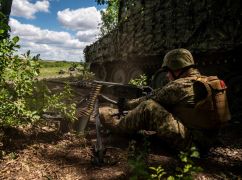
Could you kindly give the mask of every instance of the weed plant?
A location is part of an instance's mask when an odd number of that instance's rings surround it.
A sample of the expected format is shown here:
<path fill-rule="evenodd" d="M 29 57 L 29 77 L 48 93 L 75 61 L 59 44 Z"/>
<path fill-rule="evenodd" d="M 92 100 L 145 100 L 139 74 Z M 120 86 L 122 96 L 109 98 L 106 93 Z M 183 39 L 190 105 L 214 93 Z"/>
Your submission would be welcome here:
<path fill-rule="evenodd" d="M 195 164 L 195 160 L 200 158 L 200 155 L 196 147 L 192 145 L 191 149 L 185 152 L 181 151 L 179 155 L 178 154 L 179 160 L 179 166 L 175 167 L 174 170 L 175 170 L 172 175 L 171 173 L 170 175 L 161 167 L 163 166 L 153 167 L 149 167 L 149 168 L 152 172 L 150 175 L 150 179 L 161 180 L 159 179 L 176 180 L 190 180 L 194 179 L 196 174 L 203 171 L 203 169 Z"/>

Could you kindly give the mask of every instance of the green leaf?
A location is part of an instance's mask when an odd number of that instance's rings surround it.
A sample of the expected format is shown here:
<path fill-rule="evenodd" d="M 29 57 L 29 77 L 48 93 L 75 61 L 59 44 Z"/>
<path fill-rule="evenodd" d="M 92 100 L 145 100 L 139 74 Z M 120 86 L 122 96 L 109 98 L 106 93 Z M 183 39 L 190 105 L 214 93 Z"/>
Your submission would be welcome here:
<path fill-rule="evenodd" d="M 158 177 L 161 178 L 162 176 L 168 174 L 165 172 L 161 172 L 163 173 L 160 173 Z"/>
<path fill-rule="evenodd" d="M 19 41 L 19 37 L 17 36 L 16 36 L 15 37 L 14 36 L 12 40 L 15 44 Z"/>
<path fill-rule="evenodd" d="M 198 151 L 193 151 L 191 155 L 191 157 L 198 158 L 200 157 L 200 155 Z"/>
<path fill-rule="evenodd" d="M 154 167 L 149 167 L 149 169 L 156 171 L 156 168 Z"/>
<path fill-rule="evenodd" d="M 169 180 L 174 180 L 176 179 L 172 176 L 170 176 L 166 179 Z"/>
<path fill-rule="evenodd" d="M 5 31 L 2 29 L 0 29 L 0 34 L 4 34 Z"/>
<path fill-rule="evenodd" d="M 184 170 L 184 174 L 185 173 L 189 172 L 192 167 L 192 165 L 190 164 L 186 164 L 188 165 L 185 165 L 183 172 Z"/>
<path fill-rule="evenodd" d="M 157 175 L 156 174 L 152 174 L 151 176 L 153 179 L 157 177 Z"/>
<path fill-rule="evenodd" d="M 181 157 L 181 161 L 184 162 L 188 162 L 188 158 L 186 156 L 182 156 L 184 157 Z"/>

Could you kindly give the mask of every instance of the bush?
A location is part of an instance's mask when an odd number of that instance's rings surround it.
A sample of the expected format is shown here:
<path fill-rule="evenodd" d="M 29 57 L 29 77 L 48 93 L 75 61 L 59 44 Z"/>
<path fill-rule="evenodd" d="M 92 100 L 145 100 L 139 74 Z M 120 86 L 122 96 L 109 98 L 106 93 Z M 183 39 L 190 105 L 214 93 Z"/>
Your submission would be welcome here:
<path fill-rule="evenodd" d="M 131 81 L 128 83 L 134 85 L 139 86 L 146 86 L 147 84 L 147 77 L 144 73 L 143 75 L 141 75 L 137 78 L 129 80 Z"/>
<path fill-rule="evenodd" d="M 70 100 L 72 99 L 71 94 L 70 87 L 66 87 L 62 92 L 53 93 L 48 90 L 46 85 L 39 86 L 41 84 L 37 80 L 39 73 L 40 64 L 39 55 L 32 57 L 30 55 L 30 50 L 26 54 L 20 55 L 22 56 L 17 55 L 17 50 L 21 47 L 17 44 L 19 40 L 17 36 L 12 38 L 6 37 L 6 33 L 10 30 L 9 26 L 3 23 L 0 17 L 0 27 L 2 28 L 0 31 L 0 126 L 13 126 L 25 123 L 31 123 L 39 120 L 41 115 L 45 112 L 50 111 L 57 112 L 64 118 L 68 120 L 75 120 L 75 113 L 76 108 L 75 103 L 71 103 Z M 60 62 L 63 64 L 65 62 Z"/>
<path fill-rule="evenodd" d="M 44 104 L 42 111 L 43 109 L 43 113 L 47 112 L 51 112 L 60 115 L 66 120 L 70 122 L 75 122 L 73 121 L 77 120 L 76 113 L 76 108 L 77 110 L 76 104 L 72 102 L 73 97 L 70 86 L 66 85 L 63 91 L 55 93 L 50 92 L 52 91 L 47 90 L 49 91 L 45 91 L 50 93 L 44 93 L 44 101 L 43 106 Z"/>
<path fill-rule="evenodd" d="M 38 117 L 35 111 L 31 111 L 27 105 L 26 98 L 32 94 L 33 85 L 37 76 L 39 72 L 38 55 L 33 57 L 30 56 L 30 51 L 23 55 L 22 56 L 16 55 L 17 50 L 20 46 L 17 44 L 19 40 L 18 36 L 11 38 L 4 36 L 9 29 L 9 28 L 6 24 L 5 28 L 0 30 L 0 35 L 3 39 L 0 40 L 0 126 L 7 125 L 16 125 L 20 123 L 29 122 L 33 120 L 38 119 Z"/>

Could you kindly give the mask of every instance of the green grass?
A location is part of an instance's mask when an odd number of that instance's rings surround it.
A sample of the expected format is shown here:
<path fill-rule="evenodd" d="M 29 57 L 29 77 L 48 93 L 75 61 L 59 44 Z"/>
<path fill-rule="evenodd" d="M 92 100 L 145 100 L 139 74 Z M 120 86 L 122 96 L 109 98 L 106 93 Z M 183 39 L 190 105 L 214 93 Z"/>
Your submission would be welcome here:
<path fill-rule="evenodd" d="M 48 61 L 40 60 L 39 62 L 41 67 L 43 68 L 54 67 L 69 67 L 73 65 L 73 64 L 80 65 L 80 62 L 76 62 L 60 61 Z"/>
<path fill-rule="evenodd" d="M 70 71 L 69 73 L 68 69 L 75 64 L 80 68 L 81 66 L 80 62 L 75 62 L 57 61 L 45 61 L 41 60 L 40 63 L 40 72 L 39 79 L 47 78 L 51 78 L 66 77 L 70 76 Z M 66 72 L 63 74 L 59 74 L 59 72 L 62 70 Z M 77 73 L 72 72 L 72 75 L 74 75 Z"/>
<path fill-rule="evenodd" d="M 68 68 L 56 67 L 48 67 L 46 68 L 40 68 L 40 73 L 39 77 L 42 78 L 49 78 L 53 77 L 60 76 L 58 72 L 61 70 L 65 70 L 63 71 L 68 72 Z M 65 75 L 64 73 L 63 75 Z"/>

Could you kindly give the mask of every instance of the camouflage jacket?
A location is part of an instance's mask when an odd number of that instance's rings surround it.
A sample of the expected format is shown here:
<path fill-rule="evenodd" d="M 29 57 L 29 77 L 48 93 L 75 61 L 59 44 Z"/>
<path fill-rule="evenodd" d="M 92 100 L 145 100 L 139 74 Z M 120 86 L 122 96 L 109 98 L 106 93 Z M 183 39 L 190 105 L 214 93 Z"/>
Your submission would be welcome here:
<path fill-rule="evenodd" d="M 132 109 L 134 108 L 143 101 L 147 100 L 148 99 L 152 99 L 157 102 L 168 110 L 173 107 L 179 105 L 179 106 L 194 107 L 197 101 L 195 97 L 194 86 L 193 87 L 196 78 L 193 77 L 199 77 L 202 75 L 198 72 L 199 71 L 195 69 L 191 71 L 190 72 L 189 76 L 184 78 L 180 78 L 170 82 L 163 87 L 161 88 L 155 89 L 151 95 L 142 97 L 140 98 L 131 100 L 127 102 L 127 109 Z"/>

